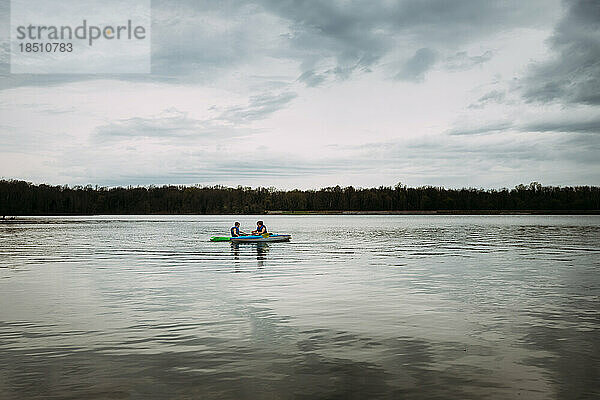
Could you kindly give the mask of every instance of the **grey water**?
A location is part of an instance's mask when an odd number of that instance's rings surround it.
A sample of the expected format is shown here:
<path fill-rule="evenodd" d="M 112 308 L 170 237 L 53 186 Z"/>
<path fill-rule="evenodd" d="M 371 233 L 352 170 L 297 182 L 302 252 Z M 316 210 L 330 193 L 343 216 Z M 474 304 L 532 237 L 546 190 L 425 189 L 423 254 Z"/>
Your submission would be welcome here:
<path fill-rule="evenodd" d="M 0 399 L 106 398 L 299 399 L 600 399 L 600 216 L 99 216 L 30 218 L 28 223 L 0 224 Z M 260 217 L 272 232 L 292 234 L 292 242 L 257 245 L 207 241 L 212 234 L 226 235 L 236 219 L 248 230 Z"/>

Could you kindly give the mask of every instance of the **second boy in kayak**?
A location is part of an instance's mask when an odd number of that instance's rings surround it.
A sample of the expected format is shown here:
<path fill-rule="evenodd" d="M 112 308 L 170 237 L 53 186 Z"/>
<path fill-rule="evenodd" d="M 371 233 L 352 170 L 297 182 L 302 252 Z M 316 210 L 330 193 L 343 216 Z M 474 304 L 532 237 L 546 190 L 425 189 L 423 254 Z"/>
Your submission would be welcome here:
<path fill-rule="evenodd" d="M 257 224 L 257 229 L 252 232 L 255 235 L 262 235 L 267 234 L 267 228 L 263 223 L 263 221 L 258 221 Z"/>

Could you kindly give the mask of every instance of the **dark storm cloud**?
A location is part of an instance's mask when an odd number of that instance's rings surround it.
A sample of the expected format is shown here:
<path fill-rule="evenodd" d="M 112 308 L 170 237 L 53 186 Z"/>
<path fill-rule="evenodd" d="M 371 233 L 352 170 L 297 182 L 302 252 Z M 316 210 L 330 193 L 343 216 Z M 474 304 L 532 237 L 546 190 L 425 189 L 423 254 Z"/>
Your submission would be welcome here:
<path fill-rule="evenodd" d="M 111 76 L 111 79 L 172 81 L 176 83 L 208 82 L 260 59 L 266 58 L 295 61 L 300 68 L 297 79 L 309 86 L 315 86 L 331 79 L 347 79 L 356 73 L 369 71 L 379 65 L 383 57 L 394 53 L 399 62 L 386 67 L 392 69 L 390 76 L 406 77 L 412 80 L 420 80 L 423 72 L 435 61 L 430 53 L 456 49 L 467 43 L 475 42 L 497 32 L 544 23 L 547 16 L 544 0 L 491 2 L 475 0 L 407 0 L 403 1 L 359 0 L 349 2 L 327 1 L 269 0 L 244 1 L 234 0 L 220 2 L 180 0 L 169 2 L 153 2 L 152 53 L 152 75 L 147 78 L 129 75 Z M 0 67 L 0 88 L 28 85 L 52 85 L 76 80 L 103 79 L 103 75 L 93 76 L 9 76 L 7 63 L 5 59 Z M 453 61 L 456 68 L 469 68 L 490 58 L 492 53 L 460 56 Z M 8 25 L 7 12 L 1 15 Z"/>
<path fill-rule="evenodd" d="M 543 1 L 520 2 L 516 1 L 490 2 L 471 0 L 461 0 L 449 2 L 441 0 L 369 1 L 337 2 L 333 1 L 313 2 L 289 0 L 263 0 L 258 2 L 268 12 L 274 13 L 290 22 L 293 34 L 288 38 L 291 48 L 289 56 L 300 58 L 303 62 L 302 80 L 313 86 L 324 81 L 326 77 L 314 69 L 318 61 L 327 58 L 335 58 L 338 71 L 344 72 L 348 76 L 355 71 L 369 70 L 390 52 L 398 50 L 398 39 L 412 44 L 412 49 L 400 49 L 407 60 L 394 75 L 401 79 L 420 80 L 424 71 L 432 65 L 435 60 L 432 53 L 438 49 L 460 46 L 465 43 L 482 39 L 492 33 L 521 26 L 534 26 L 543 21 L 546 9 Z M 465 69 L 489 60 L 492 52 L 485 52 L 479 56 L 465 57 L 464 61 L 455 59 L 456 67 Z"/>
<path fill-rule="evenodd" d="M 194 76 L 200 80 L 209 79 L 220 71 L 225 71 L 238 68 L 243 64 L 251 61 L 263 51 L 260 32 L 266 19 L 256 12 L 255 8 L 238 1 L 211 2 L 207 1 L 174 1 L 172 2 L 153 2 L 152 9 L 153 14 L 152 37 L 152 71 L 154 75 L 179 76 Z"/>
<path fill-rule="evenodd" d="M 286 56 L 301 61 L 303 68 L 302 74 L 313 69 L 319 62 L 330 58 L 334 60 L 334 67 L 321 72 L 337 77 L 346 78 L 353 71 L 367 68 L 372 65 L 393 47 L 393 36 L 381 4 L 377 2 L 356 2 L 341 4 L 332 1 L 322 2 L 290 1 L 267 1 L 259 2 L 267 13 L 273 13 L 283 19 L 290 29 L 287 43 L 290 47 L 289 52 Z"/>
<path fill-rule="evenodd" d="M 425 73 L 432 67 L 436 60 L 436 54 L 433 50 L 426 48 L 421 48 L 415 52 L 415 53 L 402 67 L 400 71 L 396 76 L 396 79 L 417 82 L 423 82 Z"/>
<path fill-rule="evenodd" d="M 565 1 L 568 12 L 556 28 L 550 43 L 555 53 L 552 60 L 535 66 L 525 81 L 525 98 L 530 101 L 547 102 L 575 103 L 593 105 L 600 105 L 600 2 L 596 0 Z"/>

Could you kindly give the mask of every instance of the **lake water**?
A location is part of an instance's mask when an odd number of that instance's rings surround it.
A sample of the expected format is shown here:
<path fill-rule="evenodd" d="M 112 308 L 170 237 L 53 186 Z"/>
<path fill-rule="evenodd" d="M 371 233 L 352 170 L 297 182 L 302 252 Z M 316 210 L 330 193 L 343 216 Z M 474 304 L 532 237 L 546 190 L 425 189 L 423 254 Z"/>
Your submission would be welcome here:
<path fill-rule="evenodd" d="M 235 219 L 242 222 L 242 228 L 252 228 L 258 216 L 104 216 L 44 218 L 42 223 L 0 225 L 0 399 L 61 398 L 344 399 L 516 399 L 599 399 L 600 391 L 600 216 L 262 216 L 271 232 L 293 234 L 292 242 L 263 245 L 207 242 L 212 234 L 226 234 Z"/>

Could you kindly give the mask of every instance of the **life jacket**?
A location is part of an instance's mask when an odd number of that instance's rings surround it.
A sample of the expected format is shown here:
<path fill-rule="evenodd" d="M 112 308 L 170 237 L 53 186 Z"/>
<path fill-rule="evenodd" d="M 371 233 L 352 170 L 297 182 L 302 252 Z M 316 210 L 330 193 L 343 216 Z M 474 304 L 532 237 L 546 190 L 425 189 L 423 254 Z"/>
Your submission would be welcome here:
<path fill-rule="evenodd" d="M 268 232 L 267 229 L 267 228 L 264 224 L 260 227 L 261 228 L 257 227 L 257 231 L 259 231 L 259 234 L 264 234 Z"/>
<path fill-rule="evenodd" d="M 230 229 L 231 235 L 232 237 L 236 237 L 239 236 L 239 227 L 235 226 Z"/>

